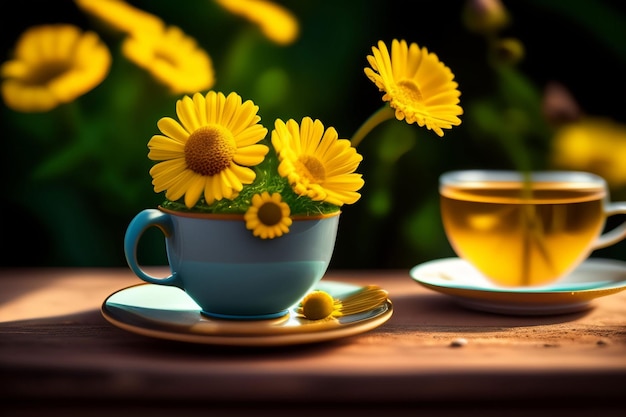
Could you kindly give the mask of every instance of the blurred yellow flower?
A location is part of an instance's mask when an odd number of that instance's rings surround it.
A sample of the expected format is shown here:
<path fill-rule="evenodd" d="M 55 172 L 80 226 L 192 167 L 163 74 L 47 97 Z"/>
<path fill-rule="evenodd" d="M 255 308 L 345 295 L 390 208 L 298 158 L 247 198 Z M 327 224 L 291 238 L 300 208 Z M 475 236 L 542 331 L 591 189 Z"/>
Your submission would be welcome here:
<path fill-rule="evenodd" d="M 290 215 L 290 208 L 282 199 L 281 195 L 277 193 L 270 194 L 269 192 L 265 191 L 259 194 L 255 194 L 252 198 L 250 206 L 244 215 L 244 219 L 246 222 L 246 228 L 253 231 L 253 235 L 265 239 L 279 237 L 288 232 L 292 222 Z"/>
<path fill-rule="evenodd" d="M 595 173 L 603 177 L 611 187 L 619 187 L 626 186 L 626 126 L 607 118 L 597 117 L 583 117 L 578 121 L 563 125 L 557 132 L 554 138 L 551 159 L 553 166 L 560 169 L 567 169 L 587 171 Z"/>
<path fill-rule="evenodd" d="M 94 32 L 82 32 L 78 27 L 66 24 L 36 26 L 29 28 L 21 35 L 16 44 L 13 58 L 2 64 L 0 74 L 3 78 L 1 90 L 4 101 L 12 109 L 23 112 L 43 112 L 48 111 L 62 104 L 67 103 L 88 92 L 101 83 L 108 74 L 111 63 L 111 55 L 106 46 Z"/>
<path fill-rule="evenodd" d="M 76 5 L 82 10 L 92 16 L 114 29 L 129 34 L 136 33 L 157 32 L 162 31 L 164 24 L 160 18 L 142 10 L 132 6 L 123 0 L 75 0 Z"/>
<path fill-rule="evenodd" d="M 131 61 L 148 72 L 159 82 L 168 87 L 172 94 L 189 94 L 210 89 L 215 83 L 213 64 L 208 54 L 197 44 L 196 40 L 188 36 L 179 28 L 175 26 L 167 27 L 160 18 L 133 6 L 122 0 L 75 0 L 76 4 L 84 11 L 115 29 L 128 35 L 122 46 L 122 52 Z"/>
<path fill-rule="evenodd" d="M 152 33 L 148 36 L 138 35 L 132 35 L 126 38 L 122 46 L 124 55 L 130 60 L 147 71 L 159 82 L 168 87 L 172 94 L 189 94 L 210 89 L 215 83 L 214 71 L 211 59 L 205 51 L 199 47 L 194 39 L 188 36 L 179 28 L 175 26 L 169 26 L 161 31 Z"/>
<path fill-rule="evenodd" d="M 440 62 L 436 54 L 430 52 L 424 47 L 420 48 L 416 43 L 407 44 L 405 40 L 398 41 L 394 39 L 391 46 L 391 55 L 383 41 L 378 41 L 378 48 L 372 47 L 373 55 L 366 56 L 372 68 L 365 68 L 365 73 L 368 77 L 380 90 L 385 92 L 382 99 L 388 102 L 395 111 L 395 115 L 398 120 L 406 119 L 409 124 L 416 122 L 420 127 L 425 125 L 429 129 L 435 131 L 440 137 L 444 134 L 441 128 L 450 128 L 462 123 L 458 116 L 464 112 L 458 104 L 460 95 L 457 82 L 453 81 L 454 75 L 449 68 Z"/>
<path fill-rule="evenodd" d="M 204 96 L 199 93 L 193 94 L 193 99 L 187 96 L 176 102 L 176 112 L 180 122 L 168 117 L 161 118 L 158 122 L 158 126 L 163 135 L 154 135 L 148 143 L 149 151 L 148 157 L 155 161 L 161 161 L 150 169 L 155 193 L 166 191 L 167 200 L 175 201 L 183 197 L 187 207 L 192 208 L 203 195 L 207 205 L 222 199 L 232 199 L 243 188 L 243 184 L 251 184 L 257 175 L 250 167 L 260 164 L 269 150 L 267 146 L 257 143 L 266 137 L 267 129 L 259 124 L 258 107 L 250 100 L 243 102 L 241 97 L 234 92 L 226 96 L 222 93 L 211 91 Z"/>
<path fill-rule="evenodd" d="M 270 1 L 258 0 L 216 0 L 217 3 L 232 13 L 243 17 L 258 25 L 262 33 L 269 39 L 278 44 L 285 45 L 293 43 L 297 38 L 299 34 L 299 25 L 298 21 L 293 14 L 283 7 Z"/>
<path fill-rule="evenodd" d="M 287 178 L 293 189 L 299 196 L 307 196 L 314 201 L 322 201 L 339 206 L 356 202 L 361 197 L 357 191 L 364 185 L 362 175 L 354 172 L 363 158 L 347 139 L 339 139 L 336 130 L 330 126 L 326 131 L 321 121 L 305 117 L 299 126 L 295 120 L 291 119 L 286 123 L 278 118 L 275 123 L 275 128 L 272 132 L 271 141 L 280 162 L 278 172 L 282 177 Z"/>

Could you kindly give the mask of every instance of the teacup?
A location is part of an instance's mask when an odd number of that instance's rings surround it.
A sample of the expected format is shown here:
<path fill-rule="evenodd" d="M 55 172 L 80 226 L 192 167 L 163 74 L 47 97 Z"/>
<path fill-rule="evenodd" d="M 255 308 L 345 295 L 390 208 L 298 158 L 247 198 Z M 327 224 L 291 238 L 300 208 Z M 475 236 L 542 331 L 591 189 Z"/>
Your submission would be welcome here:
<path fill-rule="evenodd" d="M 604 179 L 591 173 L 571 171 L 538 171 L 525 174 L 514 171 L 482 170 L 464 170 L 444 173 L 440 177 L 439 186 L 441 215 L 445 232 L 453 250 L 495 284 L 507 287 L 520 286 L 539 286 L 549 284 L 568 274 L 588 258 L 592 251 L 615 244 L 626 237 L 626 220 L 609 231 L 605 231 L 606 220 L 609 216 L 626 213 L 626 202 L 610 202 L 608 187 Z"/>
<path fill-rule="evenodd" d="M 326 272 L 334 250 L 340 212 L 328 215 L 294 218 L 289 232 L 275 239 L 260 239 L 247 229 L 242 215 L 231 215 L 184 213 L 159 208 L 142 210 L 132 219 L 126 231 L 124 249 L 128 265 L 137 276 L 148 283 L 178 287 L 183 290 L 198 304 L 203 314 L 214 317 L 228 319 L 267 319 L 281 317 L 288 313 L 289 308 L 295 305 L 319 282 Z M 171 274 L 162 278 L 151 275 L 139 264 L 137 257 L 137 247 L 142 236 L 149 227 L 158 227 L 165 236 L 166 250 Z"/>

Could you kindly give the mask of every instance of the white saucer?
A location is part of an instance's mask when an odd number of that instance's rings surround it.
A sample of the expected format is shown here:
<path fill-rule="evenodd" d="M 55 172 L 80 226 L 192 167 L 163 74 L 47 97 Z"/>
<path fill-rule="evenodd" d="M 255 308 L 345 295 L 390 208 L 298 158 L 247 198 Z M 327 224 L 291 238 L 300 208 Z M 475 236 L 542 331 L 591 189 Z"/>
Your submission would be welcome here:
<path fill-rule="evenodd" d="M 417 265 L 410 270 L 410 276 L 418 283 L 428 288 L 453 297 L 459 304 L 472 309 L 495 313 L 521 315 L 545 315 L 570 313 L 585 310 L 591 307 L 591 301 L 596 298 L 616 293 L 626 289 L 626 262 L 607 259 L 589 258 L 570 274 L 556 282 L 546 286 L 525 288 L 507 288 L 499 287 L 489 281 L 467 262 L 459 258 L 444 258 Z"/>
<path fill-rule="evenodd" d="M 101 308 L 104 318 L 115 326 L 134 333 L 157 338 L 196 343 L 238 346 L 264 346 L 291 345 L 325 341 L 355 335 L 378 327 L 391 317 L 393 309 L 390 300 L 380 306 L 362 313 L 348 315 L 333 319 L 314 321 L 297 317 L 295 310 L 297 306 L 293 306 L 287 315 L 279 318 L 266 320 L 231 320 L 210 318 L 201 314 L 199 306 L 183 291 L 175 287 L 143 283 L 117 291 L 106 298 Z M 351 284 L 322 280 L 316 288 L 327 292 L 335 298 L 341 298 L 361 288 Z"/>

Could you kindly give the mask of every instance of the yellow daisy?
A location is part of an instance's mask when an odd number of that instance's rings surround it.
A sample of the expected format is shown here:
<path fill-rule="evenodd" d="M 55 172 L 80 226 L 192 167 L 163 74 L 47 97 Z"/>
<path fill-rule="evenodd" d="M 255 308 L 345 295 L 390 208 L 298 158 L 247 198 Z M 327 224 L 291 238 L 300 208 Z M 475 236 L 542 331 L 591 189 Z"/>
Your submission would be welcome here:
<path fill-rule="evenodd" d="M 357 192 L 364 184 L 361 174 L 354 173 L 362 159 L 348 139 L 339 139 L 336 130 L 331 127 L 326 130 L 320 120 L 313 121 L 310 117 L 304 117 L 300 127 L 295 120 L 289 120 L 286 124 L 278 118 L 275 123 L 275 128 L 272 132 L 271 140 L 280 161 L 278 171 L 282 177 L 287 178 L 293 189 L 298 195 L 310 197 L 313 201 L 322 201 L 339 206 L 356 202 L 361 196 Z"/>
<path fill-rule="evenodd" d="M 449 68 L 442 63 L 434 53 L 429 53 L 425 47 L 420 48 L 415 42 L 408 45 L 405 40 L 400 41 L 393 39 L 390 54 L 384 42 L 378 41 L 378 48 L 372 47 L 373 55 L 366 56 L 371 67 L 364 69 L 366 75 L 380 90 L 385 92 L 382 99 L 389 102 L 390 106 L 395 110 L 395 115 L 398 120 L 405 119 L 407 123 L 411 124 L 415 122 L 420 126 L 425 126 L 441 137 L 444 133 L 442 128 L 450 128 L 461 123 L 459 116 L 464 112 L 458 104 L 460 95 L 457 82 L 453 81 L 454 75 Z"/>
<path fill-rule="evenodd" d="M 217 3 L 232 13 L 243 17 L 258 25 L 261 31 L 267 38 L 280 45 L 285 45 L 293 43 L 297 38 L 299 34 L 299 23 L 292 13 L 280 5 L 268 1 L 260 0 L 216 0 Z"/>
<path fill-rule="evenodd" d="M 43 112 L 48 111 L 62 104 L 70 102 L 91 90 L 101 83 L 108 74 L 111 63 L 111 55 L 106 46 L 94 32 L 83 32 L 77 27 L 67 24 L 33 26 L 21 35 L 16 44 L 13 58 L 0 66 L 0 74 L 3 79 L 1 90 L 4 101 L 12 109 L 23 112 Z"/>
<path fill-rule="evenodd" d="M 179 28 L 175 26 L 170 26 L 148 36 L 136 34 L 128 37 L 122 45 L 122 51 L 127 58 L 150 73 L 158 81 L 168 87 L 173 94 L 188 94 L 209 89 L 215 84 L 214 72 L 211 59 L 205 51 L 199 47 L 194 39 L 188 36 Z"/>
<path fill-rule="evenodd" d="M 75 0 L 76 5 L 85 12 L 104 23 L 115 30 L 128 34 L 137 33 L 158 32 L 163 30 L 164 24 L 162 20 L 158 17 L 135 7 L 122 0 Z"/>
<path fill-rule="evenodd" d="M 321 290 L 314 290 L 306 295 L 299 304 L 296 310 L 297 315 L 312 320 L 328 320 L 339 317 L 344 316 L 362 313 L 376 309 L 388 302 L 388 292 L 376 285 L 367 285 L 339 299 L 335 299 L 331 294 Z"/>
<path fill-rule="evenodd" d="M 261 237 L 263 239 L 273 239 L 289 232 L 289 228 L 293 222 L 290 217 L 290 208 L 282 199 L 280 193 L 274 193 L 271 195 L 266 191 L 259 194 L 255 194 L 252 198 L 251 205 L 244 215 L 246 223 L 246 228 L 253 231 L 253 235 Z"/>
<path fill-rule="evenodd" d="M 193 99 L 187 96 L 176 102 L 176 112 L 180 122 L 168 117 L 161 118 L 157 124 L 163 135 L 154 135 L 149 142 L 149 159 L 160 162 L 153 166 L 150 171 L 155 193 L 166 191 L 166 198 L 172 202 L 184 197 L 185 206 L 192 208 L 203 194 L 206 203 L 210 204 L 217 200 L 234 198 L 243 188 L 243 184 L 251 184 L 257 175 L 250 167 L 260 164 L 269 150 L 267 146 L 258 143 L 266 136 L 268 130 L 259 123 L 258 108 L 252 101 L 248 100 L 242 103 L 242 98 L 234 92 L 226 96 L 220 92 L 210 91 L 204 96 L 199 93 L 193 94 Z"/>

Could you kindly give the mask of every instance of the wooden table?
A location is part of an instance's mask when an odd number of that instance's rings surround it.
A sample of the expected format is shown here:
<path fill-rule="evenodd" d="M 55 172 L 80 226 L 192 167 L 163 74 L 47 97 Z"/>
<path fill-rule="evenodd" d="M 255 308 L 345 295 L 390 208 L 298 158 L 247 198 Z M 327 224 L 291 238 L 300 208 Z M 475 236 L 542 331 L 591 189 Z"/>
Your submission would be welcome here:
<path fill-rule="evenodd" d="M 196 411 L 248 415 L 272 409 L 272 416 L 327 416 L 358 412 L 361 416 L 427 412 L 431 415 L 506 416 L 551 415 L 621 415 L 626 397 L 626 291 L 596 299 L 593 308 L 583 312 L 552 316 L 508 316 L 474 311 L 458 306 L 452 298 L 420 286 L 410 278 L 407 271 L 330 271 L 324 279 L 359 284 L 376 284 L 388 290 L 394 311 L 390 320 L 375 329 L 352 337 L 314 344 L 262 348 L 217 346 L 162 340 L 128 332 L 108 323 L 99 311 L 103 301 L 111 292 L 140 282 L 128 269 L 46 269 L 0 269 L 0 416 L 51 415 L 136 415 L 167 416 L 185 411 Z M 455 347 L 455 340 L 465 339 L 467 344 Z"/>

